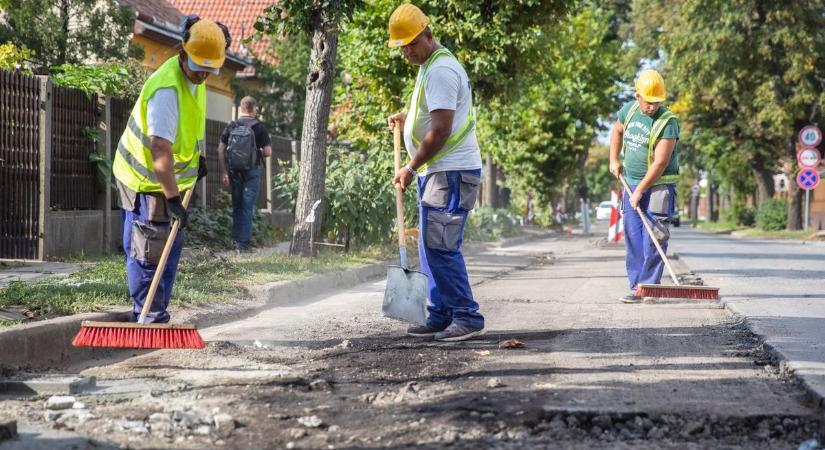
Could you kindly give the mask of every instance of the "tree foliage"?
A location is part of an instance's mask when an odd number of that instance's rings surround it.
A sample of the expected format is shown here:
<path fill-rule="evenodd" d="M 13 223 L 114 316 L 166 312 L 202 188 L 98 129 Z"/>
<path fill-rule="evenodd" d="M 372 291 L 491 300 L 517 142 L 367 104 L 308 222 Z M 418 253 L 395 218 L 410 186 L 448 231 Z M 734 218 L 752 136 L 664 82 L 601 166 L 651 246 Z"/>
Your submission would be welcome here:
<path fill-rule="evenodd" d="M 8 71 L 20 70 L 21 69 L 25 70 L 27 63 L 34 55 L 32 51 L 24 46 L 22 47 L 18 47 L 11 42 L 7 42 L 0 45 L 0 69 Z"/>
<path fill-rule="evenodd" d="M 790 160 L 795 153 L 794 142 L 800 126 L 820 119 L 825 83 L 825 3 L 820 0 L 800 2 L 775 2 L 767 0 L 634 0 L 631 25 L 627 32 L 633 43 L 629 57 L 637 61 L 644 58 L 658 59 L 676 99 L 672 109 L 682 118 L 684 136 L 704 157 L 701 161 L 741 192 L 748 192 L 751 182 L 759 185 L 760 201 L 773 194 L 772 174 L 779 169 L 780 159 Z"/>
<path fill-rule="evenodd" d="M 0 42 L 10 42 L 19 48 L 27 48 L 34 52 L 31 59 L 40 73 L 50 67 L 67 63 L 82 63 L 91 60 L 126 59 L 130 48 L 131 27 L 135 18 L 129 8 L 121 5 L 114 0 L 0 0 L 0 9 L 4 18 L 0 21 Z"/>
<path fill-rule="evenodd" d="M 51 80 L 56 84 L 79 89 L 90 95 L 97 93 L 118 97 L 133 101 L 137 100 L 141 89 L 149 74 L 147 70 L 136 60 L 131 59 L 125 63 L 112 62 L 94 65 L 72 64 L 63 64 L 52 68 Z"/>
<path fill-rule="evenodd" d="M 438 41 L 455 53 L 466 69 L 471 80 L 479 124 L 478 130 L 482 152 L 492 151 L 497 162 L 502 164 L 513 187 L 534 192 L 542 199 L 569 177 L 578 178 L 576 167 L 579 157 L 589 146 L 595 134 L 597 119 L 614 111 L 619 45 L 611 12 L 584 2 L 577 3 L 546 1 L 478 2 L 463 0 L 433 1 L 418 3 L 431 20 L 431 28 Z M 363 148 L 369 148 L 387 137 L 386 118 L 388 114 L 402 109 L 412 90 L 416 68 L 407 63 L 399 52 L 386 49 L 388 17 L 396 3 L 388 0 L 368 1 L 343 30 L 341 51 L 341 66 L 349 83 L 340 85 L 337 91 L 338 112 L 334 118 L 339 133 Z"/>

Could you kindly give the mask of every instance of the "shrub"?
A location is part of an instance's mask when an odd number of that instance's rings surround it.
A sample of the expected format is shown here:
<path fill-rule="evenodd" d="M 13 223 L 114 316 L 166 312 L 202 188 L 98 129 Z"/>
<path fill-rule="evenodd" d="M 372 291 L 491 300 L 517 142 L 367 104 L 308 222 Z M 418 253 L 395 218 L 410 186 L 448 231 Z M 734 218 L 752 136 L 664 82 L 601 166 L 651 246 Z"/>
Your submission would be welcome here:
<path fill-rule="evenodd" d="M 506 209 L 495 209 L 487 207 L 481 207 L 472 211 L 469 216 L 465 228 L 465 240 L 472 241 L 490 241 L 513 236 L 517 234 L 520 222 L 518 217 L 510 211 Z"/>
<path fill-rule="evenodd" d="M 346 148 L 330 147 L 328 151 L 323 208 L 323 228 L 320 235 L 339 242 L 351 242 L 360 245 L 366 245 L 384 241 L 390 242 L 395 225 L 395 198 L 391 183 L 392 173 L 392 151 L 379 147 L 363 153 Z M 279 175 L 276 183 L 289 204 L 295 204 L 298 186 L 298 165 Z M 416 189 L 412 185 L 405 195 L 405 218 L 407 227 L 417 227 L 416 200 Z"/>
<path fill-rule="evenodd" d="M 217 208 L 191 208 L 189 215 L 189 222 L 185 230 L 186 245 L 192 247 L 203 247 L 213 249 L 230 249 L 234 247 L 231 238 L 232 222 L 232 211 L 230 194 L 223 192 L 219 196 Z M 274 232 L 272 227 L 262 222 L 260 212 L 255 208 L 253 213 L 252 234 L 252 244 L 256 246 L 268 245 L 273 243 Z"/>
<path fill-rule="evenodd" d="M 761 204 L 756 217 L 756 223 L 758 227 L 766 231 L 776 231 L 785 229 L 787 224 L 787 203 L 783 200 L 767 200 Z"/>
<path fill-rule="evenodd" d="M 726 220 L 737 225 L 748 226 L 754 226 L 756 219 L 756 213 L 754 208 L 741 204 L 734 203 L 730 209 L 726 212 Z"/>

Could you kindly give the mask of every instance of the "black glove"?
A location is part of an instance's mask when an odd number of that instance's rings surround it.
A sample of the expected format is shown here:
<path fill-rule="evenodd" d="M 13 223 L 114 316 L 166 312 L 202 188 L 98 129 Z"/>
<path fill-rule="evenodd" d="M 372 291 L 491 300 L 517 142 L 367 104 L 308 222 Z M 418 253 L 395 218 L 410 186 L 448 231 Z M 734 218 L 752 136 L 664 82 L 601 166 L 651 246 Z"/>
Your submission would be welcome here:
<path fill-rule="evenodd" d="M 180 223 L 180 229 L 183 229 L 186 225 L 188 221 L 188 213 L 182 204 L 181 198 L 180 196 L 176 196 L 171 198 L 166 199 L 167 207 L 167 212 L 170 217 L 179 221 Z"/>
<path fill-rule="evenodd" d="M 207 176 L 208 172 L 207 167 L 207 162 L 206 158 L 202 155 L 200 155 L 199 158 L 199 165 L 198 170 L 197 181 L 199 181 Z"/>

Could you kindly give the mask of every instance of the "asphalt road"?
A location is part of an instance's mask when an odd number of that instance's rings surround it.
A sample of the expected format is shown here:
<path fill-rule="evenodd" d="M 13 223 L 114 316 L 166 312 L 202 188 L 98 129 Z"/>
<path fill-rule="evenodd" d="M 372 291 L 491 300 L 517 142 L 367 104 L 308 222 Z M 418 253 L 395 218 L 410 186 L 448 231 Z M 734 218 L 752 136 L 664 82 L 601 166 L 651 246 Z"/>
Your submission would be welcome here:
<path fill-rule="evenodd" d="M 380 317 L 383 280 L 311 298 L 294 305 L 272 308 L 245 319 L 202 330 L 210 345 L 204 351 L 159 351 L 88 367 L 82 374 L 98 377 L 99 391 L 78 398 L 93 417 L 44 415 L 42 399 L 3 400 L 1 414 L 18 416 L 25 429 L 24 440 L 0 446 L 1 450 L 24 448 L 276 448 L 451 448 L 668 449 L 740 449 L 797 448 L 802 442 L 823 436 L 822 412 L 811 405 L 806 391 L 780 373 L 760 340 L 715 301 L 628 305 L 616 301 L 627 290 L 622 247 L 598 246 L 596 238 L 558 236 L 513 247 L 482 252 L 468 259 L 476 296 L 487 319 L 487 334 L 472 342 L 445 344 L 403 336 L 405 325 Z M 691 254 L 679 248 L 687 264 L 715 259 L 697 250 Z M 729 282 L 730 274 L 715 271 L 707 265 L 707 281 Z M 673 237 L 679 246 L 702 237 L 681 231 Z M 510 338 L 522 341 L 525 348 L 500 348 Z M 733 287 L 723 284 L 723 296 L 734 295 Z M 233 426 L 216 426 L 216 420 L 225 422 L 228 414 Z"/>

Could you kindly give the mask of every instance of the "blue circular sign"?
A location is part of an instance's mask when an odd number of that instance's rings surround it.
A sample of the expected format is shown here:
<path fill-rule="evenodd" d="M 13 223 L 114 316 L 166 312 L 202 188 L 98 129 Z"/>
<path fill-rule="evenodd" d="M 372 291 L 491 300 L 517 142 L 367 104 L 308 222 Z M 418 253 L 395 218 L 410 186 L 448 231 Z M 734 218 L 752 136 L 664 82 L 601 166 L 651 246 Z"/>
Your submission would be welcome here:
<path fill-rule="evenodd" d="M 797 183 L 800 188 L 807 190 L 811 190 L 816 188 L 820 181 L 820 177 L 819 173 L 815 170 L 810 168 L 805 168 L 800 170 L 796 178 Z"/>

